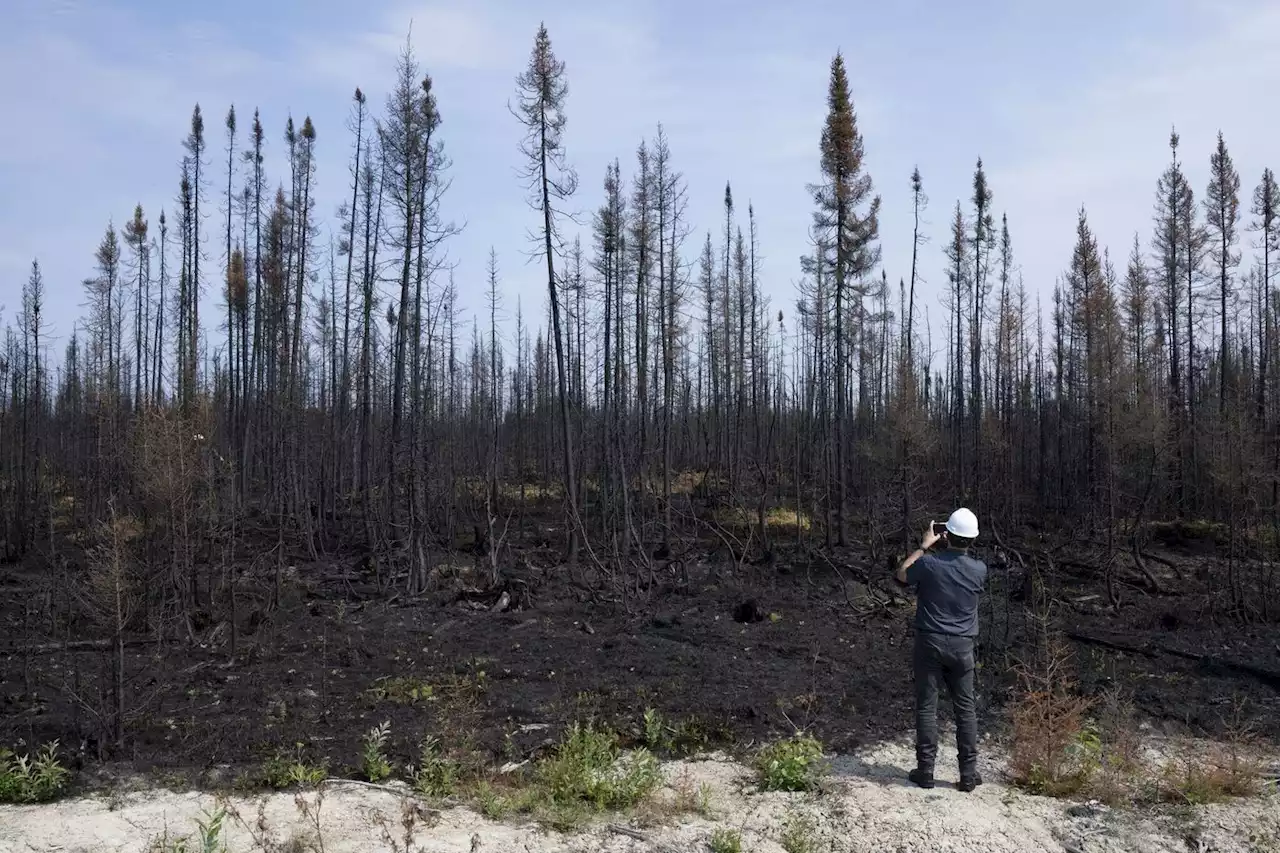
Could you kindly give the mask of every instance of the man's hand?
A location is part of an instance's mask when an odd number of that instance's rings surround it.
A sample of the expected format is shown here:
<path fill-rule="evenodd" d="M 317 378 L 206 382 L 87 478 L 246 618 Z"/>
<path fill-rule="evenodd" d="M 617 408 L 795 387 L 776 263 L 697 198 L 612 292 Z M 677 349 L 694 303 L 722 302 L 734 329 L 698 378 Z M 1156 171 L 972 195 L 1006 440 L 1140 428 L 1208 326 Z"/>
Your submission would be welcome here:
<path fill-rule="evenodd" d="M 931 521 L 921 540 L 921 547 L 906 558 L 900 565 L 895 573 L 896 580 L 901 584 L 907 584 L 907 570 L 935 544 L 941 539 L 940 535 L 934 532 L 934 522 Z"/>

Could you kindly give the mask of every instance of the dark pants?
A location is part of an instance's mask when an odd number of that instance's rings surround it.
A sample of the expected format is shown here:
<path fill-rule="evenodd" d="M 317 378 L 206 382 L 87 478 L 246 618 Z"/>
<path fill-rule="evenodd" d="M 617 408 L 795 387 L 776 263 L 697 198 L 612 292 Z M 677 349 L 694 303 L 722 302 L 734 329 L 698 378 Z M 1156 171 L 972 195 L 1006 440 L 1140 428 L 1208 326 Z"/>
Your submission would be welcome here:
<path fill-rule="evenodd" d="M 917 631 L 914 650 L 914 667 L 916 687 L 916 746 L 918 767 L 931 773 L 935 765 L 938 745 L 937 709 L 939 686 L 945 684 L 953 703 L 957 732 L 959 768 L 962 777 L 974 776 L 977 770 L 977 727 L 975 693 L 975 642 L 973 638 L 939 634 Z"/>

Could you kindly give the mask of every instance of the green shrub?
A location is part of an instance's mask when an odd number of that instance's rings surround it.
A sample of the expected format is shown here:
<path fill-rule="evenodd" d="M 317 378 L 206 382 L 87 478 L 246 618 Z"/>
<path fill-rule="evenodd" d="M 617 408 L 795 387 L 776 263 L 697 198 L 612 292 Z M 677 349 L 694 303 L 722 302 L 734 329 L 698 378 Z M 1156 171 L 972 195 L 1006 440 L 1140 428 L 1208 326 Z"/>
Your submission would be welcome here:
<path fill-rule="evenodd" d="M 459 776 L 459 763 L 444 756 L 440 750 L 437 739 L 430 736 L 422 745 L 420 763 L 417 767 L 408 767 L 409 776 L 416 791 L 424 797 L 437 798 L 451 796 L 456 793 Z"/>
<path fill-rule="evenodd" d="M 30 755 L 19 756 L 8 750 L 0 749 L 0 802 L 26 804 L 52 801 L 62 794 L 70 778 L 70 773 L 57 758 L 58 741 L 47 744 L 33 759 Z"/>
<path fill-rule="evenodd" d="M 315 788 L 327 778 L 327 764 L 323 761 L 318 764 L 311 764 L 305 758 L 302 744 L 295 744 L 295 753 L 291 754 L 281 750 L 265 762 L 263 769 L 263 781 L 267 787 L 279 790 L 297 787 L 304 788 Z"/>
<path fill-rule="evenodd" d="M 1166 801 L 1196 805 L 1203 805 L 1222 802 L 1235 798 L 1258 796 L 1264 789 L 1265 769 L 1255 756 L 1244 754 L 1234 745 L 1217 745 L 1209 755 L 1186 755 L 1172 760 L 1165 765 L 1158 781 L 1158 795 Z"/>
<path fill-rule="evenodd" d="M 538 780 L 546 789 L 553 804 L 564 805 L 586 802 L 598 811 L 624 809 L 635 805 L 655 790 L 662 782 L 659 765 L 651 753 L 643 749 L 624 755 L 618 747 L 616 735 L 611 732 L 575 724 L 559 746 L 554 756 L 541 762 L 537 769 Z"/>
<path fill-rule="evenodd" d="M 822 745 L 817 739 L 799 732 L 787 740 L 776 742 L 765 747 L 759 753 L 756 766 L 762 790 L 795 792 L 811 790 L 817 786 L 826 768 Z"/>
<path fill-rule="evenodd" d="M 387 742 L 390 736 L 390 722 L 386 721 L 370 730 L 365 736 L 361 760 L 361 772 L 365 779 L 372 783 L 378 783 L 390 777 L 393 768 L 386 756 L 385 751 Z"/>
<path fill-rule="evenodd" d="M 643 714 L 641 739 L 647 748 L 656 752 L 668 751 L 671 741 L 669 727 L 663 715 L 655 709 L 649 708 Z"/>
<path fill-rule="evenodd" d="M 684 720 L 672 721 L 654 709 L 646 709 L 641 722 L 640 740 L 647 748 L 655 753 L 679 757 L 692 755 L 706 749 L 711 739 L 707 726 L 700 720 L 692 717 Z"/>

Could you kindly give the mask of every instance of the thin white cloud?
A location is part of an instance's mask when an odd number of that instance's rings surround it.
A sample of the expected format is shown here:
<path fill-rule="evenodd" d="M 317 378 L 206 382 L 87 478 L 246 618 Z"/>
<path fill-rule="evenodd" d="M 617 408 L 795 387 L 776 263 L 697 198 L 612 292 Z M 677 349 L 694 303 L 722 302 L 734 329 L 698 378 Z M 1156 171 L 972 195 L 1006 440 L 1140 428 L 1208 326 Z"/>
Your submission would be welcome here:
<path fill-rule="evenodd" d="M 585 223 L 600 201 L 600 185 L 606 165 L 617 157 L 629 177 L 636 147 L 663 123 L 677 162 L 690 182 L 690 219 L 699 228 L 717 228 L 725 180 L 733 181 L 744 228 L 746 201 L 754 196 L 762 234 L 778 236 L 791 229 L 802 242 L 809 217 L 795 205 L 805 205 L 804 184 L 810 180 L 822 115 L 829 58 L 779 47 L 735 55 L 672 47 L 664 36 L 665 22 L 649 8 L 607 4 L 546 11 L 512 3 L 404 4 L 381 16 L 370 31 L 346 34 L 331 47 L 322 40 L 303 51 L 305 68 L 345 88 L 355 81 L 374 80 L 385 90 L 412 18 L 414 50 L 425 71 L 433 75 L 445 120 L 444 137 L 455 157 L 454 187 L 448 202 L 451 214 L 470 221 L 467 232 L 452 246 L 460 281 L 480 282 L 488 246 L 495 245 L 506 258 L 522 251 L 524 230 L 532 220 L 516 178 L 519 126 L 505 108 L 515 95 L 514 77 L 524 68 L 538 23 L 545 20 L 558 56 L 566 62 L 569 81 L 568 156 L 579 172 L 581 189 L 573 204 Z M 545 292 L 534 267 L 504 261 L 504 287 L 536 308 Z M 796 251 L 779 250 L 770 281 L 781 282 L 777 295 L 786 297 Z M 877 112 L 869 99 L 858 108 L 869 115 Z M 770 202 L 781 191 L 791 196 L 785 203 Z"/>
<path fill-rule="evenodd" d="M 1002 84 L 981 61 L 987 44 L 950 39 L 925 57 L 885 43 L 874 27 L 832 33 L 776 12 L 737 18 L 726 33 L 705 14 L 641 4 L 575 2 L 540 10 L 518 0 L 369 3 L 360 25 L 336 31 L 323 11 L 247 38 L 205 7 L 199 19 L 175 29 L 158 28 L 128 9 L 63 0 L 61 10 L 37 0 L 17 0 L 36 29 L 0 37 L 0 78 L 25 81 L 1 94 L 5 115 L 23 117 L 0 124 L 0 186 L 24 192 L 23 206 L 0 209 L 0 300 L 12 308 L 33 254 L 45 260 L 51 291 L 65 296 L 57 326 L 66 332 L 107 218 L 121 222 L 140 199 L 152 220 L 173 197 L 191 105 L 202 103 L 216 173 L 226 105 L 237 103 L 243 128 L 258 105 L 268 132 L 267 169 L 273 183 L 285 170 L 280 136 L 286 113 L 313 115 L 319 130 L 318 213 L 327 221 L 347 190 L 350 136 L 344 125 L 352 89 L 359 85 L 380 112 L 410 23 L 421 67 L 435 78 L 455 169 L 445 214 L 469 225 L 450 247 L 462 289 L 481 283 L 489 245 L 498 247 L 509 311 L 521 295 L 527 314 L 540 306 L 546 286 L 519 259 L 524 229 L 533 221 L 515 177 L 519 126 L 505 110 L 543 14 L 570 78 L 568 150 L 582 180 L 574 206 L 586 215 L 599 204 L 604 166 L 616 157 L 629 176 L 637 143 L 664 123 L 677 164 L 689 181 L 692 255 L 704 231 L 721 228 L 724 183 L 731 180 L 744 229 L 747 200 L 754 200 L 763 248 L 762 279 L 776 306 L 788 309 L 813 207 L 804 186 L 815 178 L 830 54 L 844 47 L 871 173 L 884 200 L 881 234 L 890 281 L 909 273 L 911 224 L 908 174 L 919 163 L 931 198 L 929 244 L 919 261 L 923 278 L 942 282 L 943 248 L 954 198 L 968 199 L 972 163 L 985 154 L 998 212 L 1006 209 L 1028 285 L 1046 294 L 1070 255 L 1076 210 L 1085 203 L 1102 239 L 1122 256 L 1135 228 L 1146 232 L 1169 125 L 1178 124 L 1196 191 L 1202 190 L 1213 135 L 1221 125 L 1250 191 L 1278 133 L 1266 99 L 1280 87 L 1280 8 L 1260 0 L 1182 2 L 1177 11 L 1199 24 L 1173 42 L 1167 34 L 1105 33 L 1113 59 L 1075 69 L 1053 89 L 1067 98 L 1041 101 L 1034 88 L 1044 77 L 1031 66 Z M 957 68 L 981 83 L 972 92 L 937 71 Z M 213 220 L 222 191 L 209 185 Z M 955 104 L 972 101 L 959 124 Z M 921 287 L 927 301 L 941 288 Z M 209 249 L 211 271 L 220 253 Z"/>
<path fill-rule="evenodd" d="M 341 33 L 311 32 L 294 35 L 292 51 L 294 60 L 291 64 L 297 75 L 348 87 L 358 84 L 352 81 L 365 80 L 366 84 L 389 79 L 396 60 L 409 37 L 421 64 L 433 73 L 440 70 L 489 71 L 500 69 L 510 64 L 511 56 L 504 31 L 480 4 L 432 4 L 405 6 L 375 16 L 379 22 L 370 30 Z"/>
<path fill-rule="evenodd" d="M 1156 182 L 1168 158 L 1167 138 L 1175 124 L 1182 140 L 1179 153 L 1199 199 L 1207 182 L 1209 156 L 1221 129 L 1242 179 L 1242 210 L 1264 167 L 1275 160 L 1274 140 L 1280 131 L 1275 112 L 1266 108 L 1267 94 L 1280 88 L 1280 5 L 1256 2 L 1191 6 L 1187 13 L 1196 15 L 1189 36 L 1178 43 L 1147 43 L 1122 56 L 1067 102 L 1022 104 L 1024 129 L 1020 159 L 991 170 L 997 190 L 1008 204 L 1029 281 L 1047 295 L 1055 275 L 1067 265 L 1074 239 L 1075 215 L 1083 204 L 1096 231 L 1118 261 L 1126 256 L 1134 230 L 1149 239 Z"/>

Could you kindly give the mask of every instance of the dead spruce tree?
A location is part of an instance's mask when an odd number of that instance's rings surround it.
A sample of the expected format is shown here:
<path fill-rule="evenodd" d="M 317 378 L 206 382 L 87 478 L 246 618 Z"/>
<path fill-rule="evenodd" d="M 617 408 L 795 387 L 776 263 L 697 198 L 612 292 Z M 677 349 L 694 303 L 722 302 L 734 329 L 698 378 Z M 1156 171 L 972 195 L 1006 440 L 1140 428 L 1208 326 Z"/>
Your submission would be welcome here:
<path fill-rule="evenodd" d="M 858 127 L 843 57 L 838 52 L 832 61 L 828 94 L 828 113 L 820 141 L 822 181 L 809 187 L 817 209 L 813 214 L 815 231 L 823 236 L 828 250 L 816 260 L 834 277 L 834 310 L 832 318 L 835 340 L 834 462 L 835 488 L 834 508 L 837 544 L 847 544 L 848 440 L 846 429 L 849 389 L 849 302 L 853 291 L 879 262 L 878 231 L 880 196 L 872 197 L 873 183 L 863 167 L 864 143 Z"/>
<path fill-rule="evenodd" d="M 574 445 L 567 389 L 567 376 L 555 258 L 564 246 L 558 220 L 566 213 L 555 206 L 569 199 L 577 189 L 577 175 L 567 161 L 563 135 L 567 120 L 565 109 L 568 89 L 564 63 L 555 56 L 546 26 L 540 24 L 526 70 L 517 77 L 518 102 L 511 110 L 526 130 L 519 150 L 526 163 L 521 175 L 529 194 L 529 205 L 541 215 L 532 257 L 545 259 L 555 352 L 557 385 L 561 423 L 568 538 L 566 561 L 571 566 L 577 561 L 582 523 L 578 508 Z"/>

